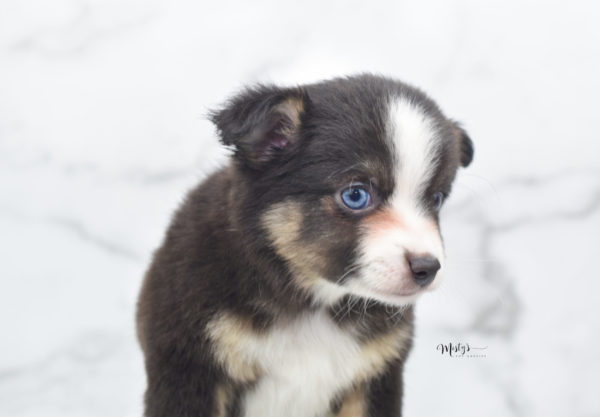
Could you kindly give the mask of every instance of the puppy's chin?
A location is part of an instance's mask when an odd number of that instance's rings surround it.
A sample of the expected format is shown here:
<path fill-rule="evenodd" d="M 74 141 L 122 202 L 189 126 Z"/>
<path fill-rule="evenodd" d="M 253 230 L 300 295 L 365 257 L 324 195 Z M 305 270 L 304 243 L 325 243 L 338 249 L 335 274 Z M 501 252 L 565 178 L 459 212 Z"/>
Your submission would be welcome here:
<path fill-rule="evenodd" d="M 389 305 L 396 306 L 404 306 L 414 304 L 420 297 L 423 293 L 434 290 L 437 287 L 441 277 L 436 278 L 430 286 L 423 288 L 417 287 L 400 292 L 384 291 L 373 288 L 363 282 L 359 277 L 350 279 L 341 285 L 322 278 L 318 279 L 313 285 L 312 290 L 315 301 L 318 304 L 330 306 L 341 300 L 345 296 L 350 295 L 366 299 L 373 300 Z"/>
<path fill-rule="evenodd" d="M 375 300 L 387 304 L 397 306 L 409 305 L 414 303 L 426 289 L 418 288 L 395 292 L 391 291 L 384 291 L 373 288 L 367 285 L 359 278 L 355 278 L 348 281 L 345 286 L 352 295 Z"/>

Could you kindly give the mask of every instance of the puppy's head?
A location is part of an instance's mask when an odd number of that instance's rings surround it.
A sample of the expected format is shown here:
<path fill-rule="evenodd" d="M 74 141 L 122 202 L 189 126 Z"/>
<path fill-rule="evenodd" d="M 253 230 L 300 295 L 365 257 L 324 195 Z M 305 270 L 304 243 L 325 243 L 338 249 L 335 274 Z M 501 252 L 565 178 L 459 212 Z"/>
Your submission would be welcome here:
<path fill-rule="evenodd" d="M 247 239 L 272 251 L 289 269 L 292 282 L 281 283 L 308 291 L 316 301 L 330 304 L 349 294 L 397 305 L 411 303 L 421 293 L 438 285 L 444 271 L 444 253 L 439 227 L 439 211 L 448 195 L 458 167 L 470 165 L 473 155 L 472 142 L 462 128 L 444 116 L 435 104 L 421 92 L 400 82 L 370 75 L 362 75 L 294 88 L 263 86 L 247 89 L 211 115 L 224 144 L 233 147 L 237 176 L 232 201 L 238 209 L 237 222 L 244 225 Z"/>

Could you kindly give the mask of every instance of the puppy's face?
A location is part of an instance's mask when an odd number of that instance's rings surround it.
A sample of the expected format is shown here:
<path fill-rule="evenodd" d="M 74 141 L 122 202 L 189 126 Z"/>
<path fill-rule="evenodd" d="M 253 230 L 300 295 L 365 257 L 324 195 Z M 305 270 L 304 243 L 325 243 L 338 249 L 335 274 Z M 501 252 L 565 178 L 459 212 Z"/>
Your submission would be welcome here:
<path fill-rule="evenodd" d="M 331 304 L 349 294 L 398 305 L 411 303 L 424 291 L 438 286 L 444 271 L 444 253 L 438 222 L 438 213 L 451 188 L 457 169 L 470 163 L 473 152 L 471 141 L 462 129 L 444 117 L 435 104 L 419 91 L 392 80 L 367 75 L 329 81 L 296 89 L 261 87 L 247 91 L 236 97 L 221 111 L 212 115 L 225 143 L 234 147 L 244 193 L 240 198 L 241 210 L 255 240 L 261 238 L 285 262 L 291 273 L 293 284 L 310 292 L 316 301 Z"/>

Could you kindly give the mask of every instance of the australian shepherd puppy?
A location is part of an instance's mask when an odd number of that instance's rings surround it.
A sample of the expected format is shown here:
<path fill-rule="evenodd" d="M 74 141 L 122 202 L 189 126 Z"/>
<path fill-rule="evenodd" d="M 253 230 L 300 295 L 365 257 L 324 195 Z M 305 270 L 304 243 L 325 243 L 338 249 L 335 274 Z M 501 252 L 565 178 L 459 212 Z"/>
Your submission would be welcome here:
<path fill-rule="evenodd" d="M 289 88 L 263 84 L 245 89 L 210 115 L 224 144 L 234 150 L 228 165 L 211 175 L 191 191 L 175 215 L 161 247 L 156 252 L 144 282 L 139 301 L 138 330 L 145 357 L 148 384 L 145 399 L 146 417 L 253 417 L 400 416 L 402 396 L 402 369 L 411 346 L 414 301 L 424 292 L 438 286 L 444 272 L 444 251 L 438 222 L 439 211 L 448 195 L 459 166 L 468 166 L 473 156 L 472 142 L 461 127 L 443 115 L 437 105 L 422 92 L 397 80 L 366 74 Z"/>

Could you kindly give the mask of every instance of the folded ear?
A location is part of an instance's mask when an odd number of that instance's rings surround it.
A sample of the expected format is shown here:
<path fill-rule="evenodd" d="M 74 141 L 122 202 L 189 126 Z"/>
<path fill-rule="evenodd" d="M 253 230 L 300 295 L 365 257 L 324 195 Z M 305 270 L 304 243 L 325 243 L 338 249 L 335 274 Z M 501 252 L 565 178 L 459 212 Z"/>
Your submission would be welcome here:
<path fill-rule="evenodd" d="M 474 153 L 474 148 L 473 143 L 466 131 L 461 127 L 459 123 L 453 122 L 456 134 L 459 142 L 460 150 L 460 160 L 461 166 L 465 167 L 469 166 L 473 159 Z"/>
<path fill-rule="evenodd" d="M 304 91 L 299 88 L 280 88 L 273 86 L 258 85 L 247 89 L 229 100 L 222 109 L 211 112 L 209 116 L 211 121 L 215 124 L 223 144 L 234 148 L 235 156 L 248 166 L 255 169 L 262 169 L 269 163 L 295 147 L 299 139 L 299 130 L 307 99 Z"/>

